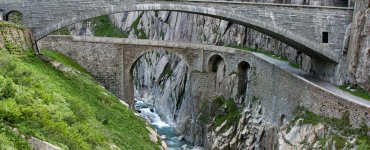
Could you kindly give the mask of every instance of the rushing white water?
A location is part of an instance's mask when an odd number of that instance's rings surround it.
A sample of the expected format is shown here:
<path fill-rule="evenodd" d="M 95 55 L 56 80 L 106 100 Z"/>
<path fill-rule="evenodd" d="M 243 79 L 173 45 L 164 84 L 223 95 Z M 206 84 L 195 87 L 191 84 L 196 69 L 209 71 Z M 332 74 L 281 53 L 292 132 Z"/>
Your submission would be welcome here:
<path fill-rule="evenodd" d="M 139 100 L 137 100 L 135 105 L 135 109 L 139 112 L 140 116 L 142 117 L 156 129 L 158 133 L 161 137 L 166 143 L 168 147 L 169 150 L 178 150 L 187 145 L 188 149 L 192 145 L 188 142 L 184 140 L 173 132 L 173 126 L 170 125 L 162 120 L 158 114 L 157 114 L 153 108 L 149 108 L 151 107 L 143 101 Z"/>
<path fill-rule="evenodd" d="M 161 120 L 161 119 L 158 114 L 156 114 L 152 109 L 152 112 L 150 108 L 141 108 L 143 109 L 139 109 L 141 110 L 140 115 L 148 121 L 153 125 L 154 125 L 159 128 L 170 127 L 170 125 Z"/>

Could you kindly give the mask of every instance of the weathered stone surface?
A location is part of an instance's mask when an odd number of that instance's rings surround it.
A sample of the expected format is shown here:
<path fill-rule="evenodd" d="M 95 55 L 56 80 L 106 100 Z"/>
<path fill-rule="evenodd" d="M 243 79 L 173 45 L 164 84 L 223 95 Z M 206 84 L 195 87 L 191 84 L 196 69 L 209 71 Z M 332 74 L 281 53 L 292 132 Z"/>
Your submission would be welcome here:
<path fill-rule="evenodd" d="M 236 22 L 280 40 L 312 57 L 318 57 L 331 60 L 335 62 L 339 62 L 339 56 L 338 52 L 342 47 L 342 43 L 344 32 L 337 31 L 344 31 L 348 24 L 351 22 L 353 10 L 345 8 L 323 7 L 312 7 L 269 4 L 247 3 L 238 3 L 222 2 L 218 3 L 210 2 L 183 2 L 179 3 L 171 2 L 160 2 L 156 1 L 155 3 L 148 1 L 138 4 L 133 1 L 128 2 L 123 0 L 111 2 L 101 1 L 96 0 L 88 5 L 82 1 L 70 0 L 56 1 L 52 3 L 48 2 L 37 2 L 25 1 L 21 4 L 9 0 L 1 1 L 1 8 L 5 10 L 5 13 L 9 12 L 14 9 L 24 13 L 24 18 L 25 24 L 33 30 L 36 39 L 39 39 L 56 30 L 62 27 L 101 15 L 111 14 L 125 11 L 144 10 L 168 10 L 189 12 L 213 16 Z M 183 35 L 191 33 L 182 27 L 176 29 L 175 36 L 181 39 L 186 38 Z M 329 44 L 322 44 L 322 32 L 327 31 L 331 34 Z M 48 11 L 51 4 L 59 7 L 51 7 L 56 10 Z M 45 11 L 49 13 L 40 13 L 40 10 Z M 177 22 L 181 24 L 184 22 Z"/>
<path fill-rule="evenodd" d="M 32 41 L 31 33 L 29 30 L 21 28 L 22 27 L 12 27 L 15 25 L 6 23 L 7 22 L 0 21 L 0 46 L 0 50 L 7 50 L 10 54 L 17 55 L 26 55 L 27 53 L 28 48 L 32 48 Z"/>
<path fill-rule="evenodd" d="M 186 90 L 187 83 L 187 79 L 189 79 L 188 68 L 187 63 L 175 54 L 162 51 L 153 51 L 145 54 L 137 61 L 133 69 L 134 82 L 135 84 L 136 97 L 142 100 L 146 103 L 151 105 L 161 117 L 164 121 L 170 124 L 175 124 L 178 118 L 177 116 L 181 116 L 178 110 L 180 110 L 182 106 L 185 96 Z"/>
<path fill-rule="evenodd" d="M 128 12 L 110 15 L 110 18 L 114 24 L 124 32 L 129 32 L 129 38 L 138 38 L 138 35 L 136 35 L 135 30 L 143 30 L 149 39 L 198 43 L 221 45 L 238 45 L 252 48 L 272 51 L 276 54 L 286 57 L 292 62 L 299 64 L 300 68 L 334 84 L 344 84 L 345 71 L 339 69 L 344 65 L 335 66 L 329 63 L 322 62 L 322 60 L 312 59 L 300 51 L 292 48 L 283 43 L 268 36 L 260 33 L 250 28 L 232 23 L 227 21 L 196 14 L 170 11 L 159 11 L 155 12 L 151 11 L 136 12 Z M 259 2 L 286 3 L 308 5 L 341 6 L 345 6 L 347 5 L 335 0 L 309 1 L 270 1 L 259 0 L 254 2 Z M 85 31 L 74 31 L 76 33 L 83 36 Z M 139 23 L 137 26 L 132 23 Z M 86 22 L 87 26 L 90 22 Z M 131 28 L 135 25 L 135 29 Z M 320 66 L 326 66 L 323 68 Z"/>
<path fill-rule="evenodd" d="M 359 86 L 363 88 L 368 91 L 370 91 L 370 44 L 369 46 L 370 40 L 370 29 L 369 31 L 370 25 L 370 13 L 368 7 L 370 1 L 364 0 L 356 0 L 354 19 L 352 25 L 350 39 L 349 47 L 347 57 L 348 68 L 344 68 L 348 70 L 348 76 L 347 80 L 350 84 Z"/>
<path fill-rule="evenodd" d="M 31 138 L 27 140 L 29 144 L 32 148 L 32 149 L 37 150 L 62 150 L 62 149 L 49 143 L 38 139 L 33 137 L 31 137 Z"/>
<path fill-rule="evenodd" d="M 188 63 L 189 71 L 196 73 L 196 71 L 207 73 L 209 59 L 216 54 L 221 56 L 224 60 L 226 65 L 225 70 L 225 75 L 230 75 L 234 72 L 237 72 L 237 67 L 240 62 L 244 61 L 249 63 L 251 68 L 249 74 L 248 81 L 248 85 L 246 97 L 250 100 L 254 97 L 262 99 L 259 112 L 264 115 L 265 120 L 271 122 L 279 122 L 275 119 L 285 114 L 287 121 L 293 117 L 292 112 L 297 106 L 301 105 L 306 107 L 311 111 L 318 114 L 337 118 L 341 118 L 344 112 L 349 111 L 352 125 L 358 125 L 364 120 L 370 120 L 370 110 L 367 101 L 353 101 L 348 97 L 339 95 L 325 89 L 302 77 L 309 76 L 303 72 L 290 68 L 287 66 L 282 67 L 281 62 L 260 54 L 248 52 L 244 52 L 231 48 L 204 45 L 157 41 L 106 38 L 86 37 L 51 36 L 39 42 L 40 47 L 56 50 L 74 59 L 92 73 L 100 81 L 114 93 L 127 102 L 132 103 L 134 90 L 133 92 L 132 74 L 130 72 L 133 65 L 143 54 L 160 49 L 171 53 L 175 53 Z M 198 97 L 186 96 L 184 97 L 192 97 L 186 101 L 187 106 L 182 109 L 179 114 L 189 114 L 188 110 L 194 110 L 199 109 L 202 100 Z M 190 91 L 204 90 L 203 87 L 194 88 Z M 118 76 L 113 77 L 105 76 L 107 74 L 114 74 Z M 193 115 L 190 120 L 191 122 L 197 117 Z M 262 120 L 255 120 L 254 123 L 260 123 Z M 299 72 L 303 76 L 298 76 L 295 72 Z M 212 93 L 213 89 L 207 89 Z"/>

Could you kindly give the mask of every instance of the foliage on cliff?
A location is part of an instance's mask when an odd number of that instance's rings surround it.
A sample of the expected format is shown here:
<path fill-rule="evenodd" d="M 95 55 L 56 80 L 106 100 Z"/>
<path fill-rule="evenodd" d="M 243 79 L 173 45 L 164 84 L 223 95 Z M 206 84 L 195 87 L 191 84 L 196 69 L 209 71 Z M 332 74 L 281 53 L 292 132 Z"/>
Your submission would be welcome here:
<path fill-rule="evenodd" d="M 370 137 L 369 133 L 370 129 L 365 122 L 358 128 L 351 127 L 350 122 L 349 113 L 345 112 L 341 118 L 341 119 L 327 117 L 319 115 L 309 111 L 303 107 L 297 107 L 294 111 L 296 118 L 292 123 L 296 122 L 295 120 L 301 119 L 303 124 L 313 124 L 311 125 L 323 124 L 331 129 L 332 133 L 327 134 L 325 137 L 317 139 L 320 145 L 324 146 L 328 144 L 328 148 L 333 146 L 337 149 L 350 148 L 355 148 L 361 150 L 366 150 L 370 149 Z M 357 139 L 352 143 L 347 139 L 353 139 Z"/>
<path fill-rule="evenodd" d="M 120 31 L 119 30 L 119 29 L 112 24 L 108 16 L 102 16 L 94 18 L 84 21 L 87 22 L 91 22 L 93 27 L 93 34 L 94 36 L 111 37 L 123 38 L 127 38 L 128 36 L 127 34 Z M 61 35 L 69 35 L 71 34 L 67 27 L 64 27 L 52 33 L 52 34 Z"/>
<path fill-rule="evenodd" d="M 220 96 L 212 98 L 210 101 L 202 104 L 201 113 L 199 117 L 200 121 L 205 124 L 207 124 L 212 123 L 212 127 L 215 128 L 219 126 L 226 121 L 226 123 L 223 129 L 227 129 L 231 126 L 237 124 L 238 121 L 240 117 L 240 109 L 232 98 L 225 99 L 224 97 Z"/>

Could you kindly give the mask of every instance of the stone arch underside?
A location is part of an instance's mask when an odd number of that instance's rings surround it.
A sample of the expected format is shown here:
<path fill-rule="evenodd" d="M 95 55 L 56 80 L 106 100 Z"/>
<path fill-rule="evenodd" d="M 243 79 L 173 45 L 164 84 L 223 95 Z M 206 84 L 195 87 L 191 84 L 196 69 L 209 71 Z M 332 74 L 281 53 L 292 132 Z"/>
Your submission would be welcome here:
<path fill-rule="evenodd" d="M 187 58 L 186 54 L 175 50 L 159 48 L 158 49 L 152 48 L 154 49 L 149 49 L 138 52 L 135 56 L 130 62 L 129 67 L 128 65 L 129 71 L 129 72 L 132 76 L 133 70 L 136 64 L 139 60 L 141 58 L 146 54 L 150 53 L 151 52 L 165 52 L 170 53 L 175 55 L 181 59 L 187 65 L 188 69 L 192 68 L 191 62 L 190 64 L 189 62 L 189 58 Z"/>
<path fill-rule="evenodd" d="M 133 83 L 135 94 L 135 98 L 141 99 L 146 103 L 151 105 L 164 120 L 168 123 L 172 123 L 176 122 L 176 117 L 183 101 L 185 100 L 185 96 L 188 91 L 187 86 L 190 75 L 189 68 L 192 68 L 186 60 L 185 56 L 175 51 L 169 51 L 161 49 L 152 49 L 154 50 L 145 51 L 140 53 L 140 57 L 136 59 L 135 63 L 131 66 L 130 71 L 131 78 L 134 79 L 134 85 Z"/>
<path fill-rule="evenodd" d="M 219 8 L 214 6 L 200 5 L 194 5 L 193 3 L 165 2 L 149 3 L 151 2 L 139 4 L 127 2 L 127 5 L 110 4 L 100 7 L 96 6 L 89 11 L 85 11 L 69 12 L 65 10 L 67 12 L 56 12 L 56 14 L 49 14 L 51 15 L 58 16 L 54 19 L 48 20 L 46 15 L 44 18 L 37 18 L 37 14 L 33 14 L 27 13 L 27 9 L 19 8 L 19 10 L 23 10 L 25 15 L 25 24 L 32 28 L 36 40 L 38 40 L 58 29 L 78 22 L 100 16 L 128 11 L 147 11 L 151 10 L 174 11 L 185 12 L 199 14 L 213 17 L 229 21 L 243 25 L 277 39 L 306 54 L 314 58 L 321 58 L 325 60 L 330 60 L 334 62 L 339 62 L 339 54 L 335 53 L 331 47 L 324 47 L 316 40 L 311 37 L 306 37 L 278 25 L 272 22 L 268 22 L 260 18 L 245 17 L 245 14 L 237 13 L 231 8 L 223 7 L 225 8 Z M 38 23 L 33 23 L 36 21 L 41 21 Z M 267 11 L 264 13 L 272 13 Z"/>

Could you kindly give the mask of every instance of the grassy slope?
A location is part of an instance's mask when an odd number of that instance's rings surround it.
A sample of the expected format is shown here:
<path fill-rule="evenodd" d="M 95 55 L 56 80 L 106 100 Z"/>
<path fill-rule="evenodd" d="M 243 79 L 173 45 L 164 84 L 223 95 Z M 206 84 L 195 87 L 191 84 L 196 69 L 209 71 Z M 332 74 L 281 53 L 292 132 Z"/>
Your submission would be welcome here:
<path fill-rule="evenodd" d="M 151 142 L 148 136 L 148 132 L 142 119 L 136 117 L 132 111 L 122 106 L 117 98 L 100 86 L 88 75 L 84 73 L 65 73 L 57 70 L 50 65 L 44 62 L 38 57 L 32 55 L 24 58 L 17 58 L 10 55 L 5 51 L 1 49 L 0 60 L 0 106 L 0 131 L 9 131 L 10 127 L 14 127 L 27 136 L 34 136 L 57 145 L 66 149 L 109 149 L 113 143 L 122 149 L 155 149 L 152 147 L 158 147 L 156 143 Z M 0 145 L 22 149 L 27 149 L 24 141 L 10 132 L 0 133 Z M 82 69 L 75 63 L 59 54 L 51 52 L 45 52 L 46 55 L 65 63 L 68 63 L 67 66 L 77 67 L 77 71 Z"/>

